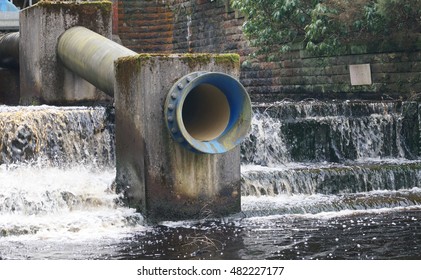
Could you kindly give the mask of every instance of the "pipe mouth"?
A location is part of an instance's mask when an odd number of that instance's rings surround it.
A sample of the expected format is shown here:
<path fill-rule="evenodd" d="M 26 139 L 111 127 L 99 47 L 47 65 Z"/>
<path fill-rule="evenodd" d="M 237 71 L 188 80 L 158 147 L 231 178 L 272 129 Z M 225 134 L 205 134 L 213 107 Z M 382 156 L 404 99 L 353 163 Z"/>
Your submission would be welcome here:
<path fill-rule="evenodd" d="M 177 81 L 173 86 L 167 96 L 164 109 L 166 123 L 171 135 L 176 142 L 191 151 L 198 153 L 218 154 L 227 152 L 239 144 L 248 133 L 251 123 L 251 104 L 249 96 L 241 83 L 231 76 L 223 73 L 213 72 L 195 72 L 187 75 Z"/>
<path fill-rule="evenodd" d="M 182 121 L 187 132 L 194 138 L 201 141 L 210 141 L 220 136 L 229 124 L 230 114 L 230 107 L 227 99 L 225 95 L 221 90 L 214 86 L 209 84 L 201 84 L 196 87 L 190 92 L 188 94 L 182 106 Z"/>

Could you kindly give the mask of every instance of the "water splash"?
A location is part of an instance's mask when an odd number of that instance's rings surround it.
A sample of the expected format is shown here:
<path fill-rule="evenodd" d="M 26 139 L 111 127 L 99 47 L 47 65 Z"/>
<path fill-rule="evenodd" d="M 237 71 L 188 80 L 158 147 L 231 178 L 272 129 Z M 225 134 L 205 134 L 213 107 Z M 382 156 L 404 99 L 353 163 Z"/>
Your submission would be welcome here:
<path fill-rule="evenodd" d="M 256 109 L 253 131 L 242 148 L 243 212 L 220 220 L 188 221 L 146 227 L 141 216 L 132 209 L 121 206 L 118 195 L 113 192 L 112 181 L 115 176 L 112 115 L 103 108 L 58 108 L 45 106 L 24 108 L 0 107 L 0 118 L 7 127 L 1 131 L 0 192 L 0 259 L 197 259 L 201 258 L 218 259 L 314 259 L 419 258 L 419 230 L 421 218 L 420 164 L 418 160 L 419 130 L 418 105 L 412 107 L 413 113 L 404 112 L 403 105 L 377 103 L 351 105 L 347 103 L 326 104 L 321 102 L 299 103 L 284 102 L 275 106 L 261 106 Z M 339 146 L 332 135 L 344 135 L 343 140 L 358 144 Z M 388 137 L 396 136 L 392 142 L 395 148 L 387 150 Z M 358 143 L 361 132 L 367 139 Z M 346 133 L 349 128 L 356 133 Z"/>
<path fill-rule="evenodd" d="M 348 193 L 337 195 L 311 194 L 313 195 L 303 194 L 271 196 L 263 196 L 259 197 L 251 196 L 247 196 L 243 198 L 242 206 L 243 214 L 251 218 L 278 215 L 306 215 L 305 218 L 328 218 L 365 213 L 371 213 L 389 211 L 399 208 L 406 209 L 421 209 L 421 188 L 413 188 L 397 191 L 383 190 L 355 193 Z"/>
<path fill-rule="evenodd" d="M 0 237 L 11 239 L 17 238 L 42 239 L 56 238 L 67 239 L 81 239 L 97 238 L 102 235 L 110 237 L 143 227 L 143 217 L 132 209 L 124 207 L 119 202 L 120 198 L 111 188 L 116 172 L 112 169 L 99 170 L 95 168 L 83 166 L 75 166 L 71 168 L 62 169 L 57 167 L 47 167 L 37 168 L 33 166 L 6 167 L 2 164 L 0 174 Z"/>
<path fill-rule="evenodd" d="M 420 186 L 421 174 L 421 162 L 406 162 L 395 163 L 391 162 L 371 163 L 367 163 L 355 165 L 329 164 L 309 164 L 305 165 L 291 164 L 282 168 L 264 168 L 257 166 L 243 166 L 242 171 L 242 194 L 255 196 L 266 195 L 272 195 L 286 194 L 290 195 L 301 194 L 336 194 L 351 193 L 384 189 L 385 190 L 396 190 Z"/>
<path fill-rule="evenodd" d="M 143 217 L 134 210 L 123 206 L 119 197 L 112 188 L 115 176 L 113 112 L 106 108 L 34 106 L 28 107 L 12 107 L 0 106 L 0 113 L 0 204 L 0 237 L 3 242 L 14 242 L 14 240 L 82 240 L 101 237 L 111 239 L 143 227 Z"/>

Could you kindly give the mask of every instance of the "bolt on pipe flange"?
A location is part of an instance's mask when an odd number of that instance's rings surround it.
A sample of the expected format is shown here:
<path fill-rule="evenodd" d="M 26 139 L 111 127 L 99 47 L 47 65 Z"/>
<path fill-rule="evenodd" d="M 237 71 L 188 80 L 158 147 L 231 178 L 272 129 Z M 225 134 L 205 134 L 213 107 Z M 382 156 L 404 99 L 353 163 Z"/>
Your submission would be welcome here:
<path fill-rule="evenodd" d="M 249 130 L 251 122 L 251 104 L 249 96 L 241 83 L 231 76 L 223 73 L 213 72 L 193 72 L 183 77 L 176 82 L 170 90 L 167 96 L 164 109 L 166 123 L 170 133 L 174 140 L 184 147 L 193 152 L 213 154 L 224 153 L 230 150 L 239 144 L 247 134 Z"/>

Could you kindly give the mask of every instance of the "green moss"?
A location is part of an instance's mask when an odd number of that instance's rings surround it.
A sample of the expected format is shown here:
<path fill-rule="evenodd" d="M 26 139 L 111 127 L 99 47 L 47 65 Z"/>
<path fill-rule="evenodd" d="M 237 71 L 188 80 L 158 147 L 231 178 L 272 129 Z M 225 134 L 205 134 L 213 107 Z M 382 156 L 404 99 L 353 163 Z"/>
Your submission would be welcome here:
<path fill-rule="evenodd" d="M 123 63 L 135 62 L 139 65 L 143 65 L 145 61 L 149 60 L 153 57 L 157 57 L 161 60 L 170 60 L 177 57 L 183 62 L 189 65 L 190 68 L 194 68 L 210 64 L 213 60 L 217 64 L 221 64 L 230 65 L 233 67 L 239 66 L 240 58 L 239 54 L 210 54 L 206 53 L 190 54 L 177 54 L 155 53 L 142 53 L 137 55 L 125 57 L 118 59 L 117 65 Z"/>
<path fill-rule="evenodd" d="M 198 66 L 206 65 L 210 63 L 212 55 L 207 53 L 203 53 L 199 54 L 184 54 L 180 56 L 180 60 L 188 64 L 190 68 L 195 68 Z"/>
<path fill-rule="evenodd" d="M 215 62 L 218 64 L 228 64 L 239 65 L 240 61 L 240 57 L 238 54 L 234 54 L 230 53 L 228 54 L 221 54 L 215 55 Z"/>
<path fill-rule="evenodd" d="M 53 1 L 43 0 L 45 1 L 41 1 L 34 5 L 34 6 L 45 7 L 50 8 L 48 7 L 69 8 L 78 8 L 85 9 L 89 7 L 95 7 L 95 9 L 99 9 L 107 12 L 111 12 L 112 10 L 112 2 L 110 1 L 102 1 L 80 2 L 58 1 Z"/>
<path fill-rule="evenodd" d="M 190 68 L 196 68 L 196 67 L 209 64 L 212 60 L 214 60 L 216 64 L 220 64 L 231 65 L 234 67 L 240 63 L 240 56 L 237 54 L 231 54 L 233 53 L 225 54 L 219 54 L 201 53 L 197 53 L 195 54 L 182 54 L 180 57 L 181 60 L 188 64 Z"/>
<path fill-rule="evenodd" d="M 178 59 L 182 62 L 188 64 L 190 69 L 200 68 L 213 62 L 219 65 L 223 64 L 230 66 L 234 68 L 239 67 L 239 63 L 240 59 L 239 55 L 235 54 L 182 54 L 148 53 L 143 53 L 135 55 L 123 57 L 119 58 L 115 63 L 116 70 L 121 69 L 120 73 L 126 72 L 127 68 L 138 69 L 143 66 L 146 62 L 150 62 L 152 58 L 156 58 L 162 61 L 169 60 Z M 123 70 L 119 67 L 123 67 L 126 69 Z M 129 74 L 127 73 L 122 75 Z"/>
<path fill-rule="evenodd" d="M 160 56 L 157 54 L 152 54 L 142 53 L 140 54 L 123 57 L 120 57 L 115 63 L 117 69 L 119 69 L 123 64 L 125 68 L 127 64 L 129 64 L 133 66 L 136 66 L 136 68 L 143 65 L 146 61 L 149 61 L 151 57 L 156 56 Z"/>
<path fill-rule="evenodd" d="M 146 56 L 142 54 L 143 55 L 139 55 L 127 56 L 118 58 L 117 62 L 115 63 L 117 63 L 117 67 L 121 64 L 125 64 L 131 62 L 136 61 L 140 59 L 142 59 Z M 142 57 L 139 57 L 140 56 Z"/>

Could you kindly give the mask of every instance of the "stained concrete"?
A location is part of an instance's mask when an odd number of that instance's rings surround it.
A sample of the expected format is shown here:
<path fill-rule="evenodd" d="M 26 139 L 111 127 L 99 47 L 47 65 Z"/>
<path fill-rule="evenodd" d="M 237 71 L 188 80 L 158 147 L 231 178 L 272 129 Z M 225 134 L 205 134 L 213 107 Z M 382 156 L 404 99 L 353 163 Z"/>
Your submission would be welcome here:
<path fill-rule="evenodd" d="M 63 66 L 56 55 L 57 40 L 64 31 L 74 26 L 83 26 L 111 39 L 112 21 L 112 15 L 111 2 L 85 2 L 81 3 L 69 2 L 40 2 L 35 5 L 21 11 L 20 16 L 20 61 L 21 105 L 42 104 L 77 104 L 91 102 L 109 102 L 111 98 Z"/>
<path fill-rule="evenodd" d="M 168 91 L 177 80 L 187 74 L 196 71 L 211 71 L 227 73 L 235 77 L 239 76 L 239 61 L 220 60 L 217 55 L 141 55 L 118 59 L 116 66 L 115 104 L 116 108 L 116 143 L 117 189 L 123 193 L 129 205 L 136 208 L 152 221 L 213 217 L 240 212 L 240 153 L 239 146 L 224 154 L 196 154 L 182 147 L 172 139 L 164 121 L 164 104 Z"/>

